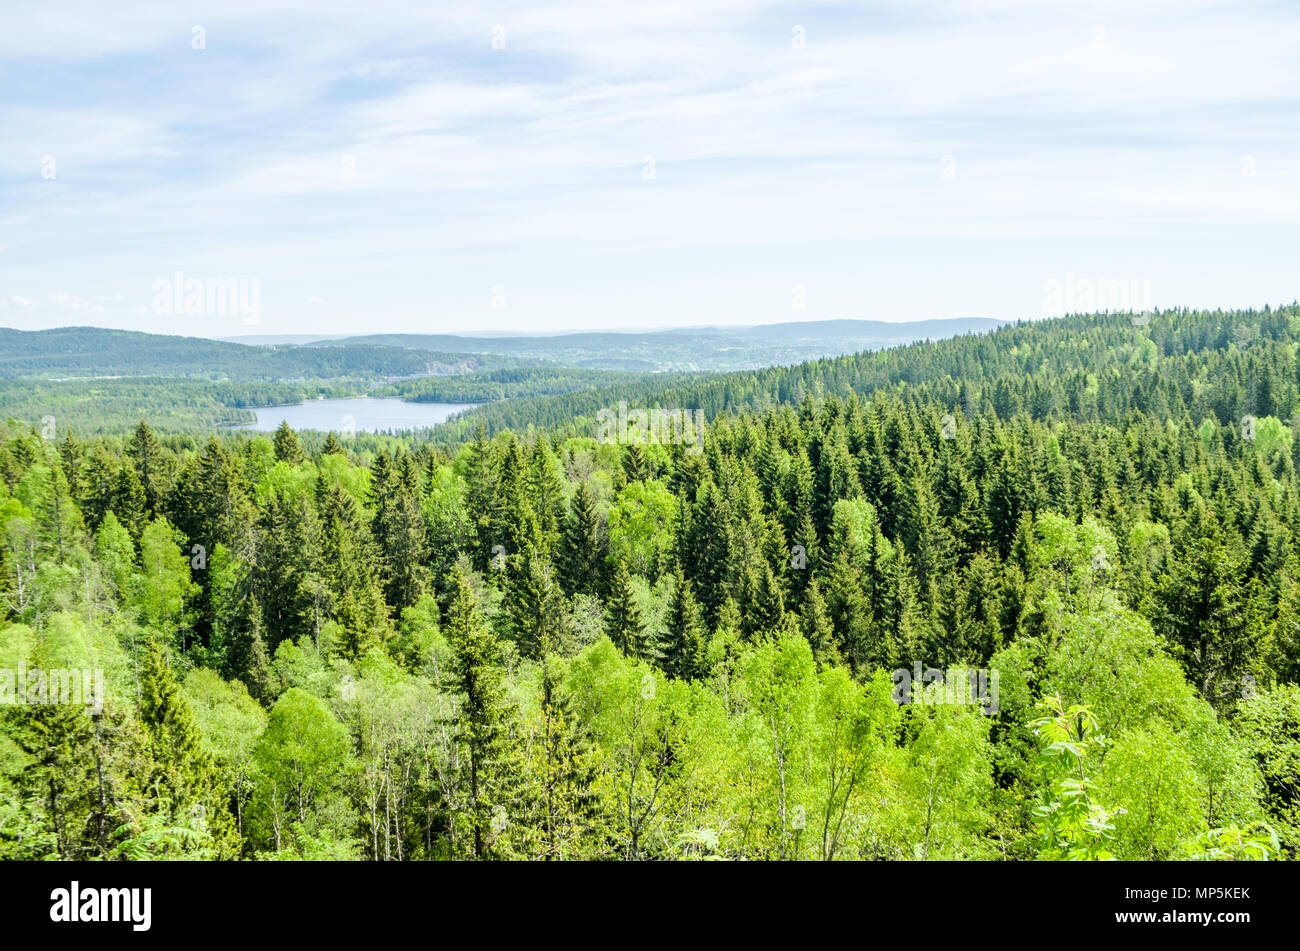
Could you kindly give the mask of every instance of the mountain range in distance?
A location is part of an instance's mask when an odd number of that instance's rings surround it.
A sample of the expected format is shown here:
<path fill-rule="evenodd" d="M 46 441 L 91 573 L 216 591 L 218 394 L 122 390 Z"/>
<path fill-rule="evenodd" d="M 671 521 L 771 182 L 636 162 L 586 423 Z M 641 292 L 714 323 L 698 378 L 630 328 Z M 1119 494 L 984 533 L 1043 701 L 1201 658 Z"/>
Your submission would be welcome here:
<path fill-rule="evenodd" d="M 391 379 L 465 374 L 519 367 L 560 366 L 578 369 L 646 373 L 748 370 L 993 330 L 1003 322 L 986 318 L 962 318 L 902 323 L 848 319 L 759 325 L 676 328 L 642 332 L 580 332 L 550 335 L 367 334 L 354 336 L 254 335 L 222 339 L 87 327 L 67 327 L 38 331 L 0 329 L 0 378 L 160 377 L 218 380 Z"/>
<path fill-rule="evenodd" d="M 751 325 L 682 327 L 642 331 L 579 331 L 550 334 L 512 334 L 486 335 L 397 333 L 314 337 L 303 335 L 268 337 L 249 335 L 228 339 L 246 345 L 324 347 L 368 346 L 451 353 L 506 356 L 595 369 L 649 372 L 753 369 L 949 337 L 991 331 L 1005 322 L 991 318 L 953 318 L 907 322 L 843 319 Z"/>
<path fill-rule="evenodd" d="M 612 331 L 574 330 L 532 334 L 512 331 L 472 334 L 415 334 L 407 332 L 360 335 L 332 334 L 249 334 L 212 339 L 249 345 L 337 345 L 351 343 L 400 346 L 458 352 L 461 346 L 483 346 L 487 352 L 505 340 L 517 342 L 572 342 L 609 339 L 625 341 L 630 338 L 676 336 L 714 336 L 809 341 L 832 337 L 873 340 L 894 343 L 949 337 L 969 332 L 983 332 L 994 329 L 1006 322 L 995 318 L 950 318 L 903 322 L 842 318 L 826 320 L 747 325 L 708 325 Z"/>

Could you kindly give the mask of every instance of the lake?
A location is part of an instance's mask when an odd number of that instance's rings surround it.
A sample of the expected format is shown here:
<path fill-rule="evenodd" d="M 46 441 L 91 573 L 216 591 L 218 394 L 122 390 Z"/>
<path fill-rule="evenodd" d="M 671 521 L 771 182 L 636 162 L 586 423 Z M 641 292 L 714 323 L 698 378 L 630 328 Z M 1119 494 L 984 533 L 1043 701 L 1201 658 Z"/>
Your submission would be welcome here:
<path fill-rule="evenodd" d="M 294 430 L 373 432 L 426 429 L 445 421 L 452 415 L 476 404 L 419 403 L 395 398 L 359 398 L 310 400 L 300 404 L 249 409 L 256 414 L 257 422 L 237 428 L 273 433 L 284 421 Z"/>

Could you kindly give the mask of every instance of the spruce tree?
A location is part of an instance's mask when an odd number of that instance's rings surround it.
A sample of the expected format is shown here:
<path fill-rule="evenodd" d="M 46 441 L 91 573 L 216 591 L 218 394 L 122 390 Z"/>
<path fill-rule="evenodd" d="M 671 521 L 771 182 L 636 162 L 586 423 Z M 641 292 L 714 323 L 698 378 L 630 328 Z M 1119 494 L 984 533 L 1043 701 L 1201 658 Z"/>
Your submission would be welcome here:
<path fill-rule="evenodd" d="M 317 629 L 310 582 L 320 574 L 322 541 L 320 521 L 310 500 L 276 490 L 267 493 L 257 525 L 257 547 L 252 582 L 258 598 L 261 602 L 267 648 L 273 654 L 280 642 L 286 639 L 295 640 Z"/>
<path fill-rule="evenodd" d="M 646 481 L 653 478 L 653 468 L 647 453 L 639 444 L 634 443 L 625 447 L 622 459 L 622 471 L 627 482 Z"/>
<path fill-rule="evenodd" d="M 409 454 L 392 461 L 382 450 L 376 455 L 372 468 L 371 496 L 374 509 L 374 514 L 371 524 L 380 559 L 380 566 L 386 600 L 398 614 L 405 608 L 413 606 L 426 591 L 429 584 L 427 531 L 419 502 L 418 475 L 412 467 Z"/>
<path fill-rule="evenodd" d="M 599 816 L 600 798 L 595 785 L 599 777 L 595 747 L 588 729 L 574 713 L 572 703 L 562 684 L 561 663 L 555 656 L 543 660 L 539 714 L 540 749 L 532 758 L 532 771 L 536 775 L 533 808 L 537 815 L 537 853 L 546 861 L 580 858 L 584 840 L 592 837 Z"/>
<path fill-rule="evenodd" d="M 494 827 L 494 818 L 503 815 L 507 801 L 509 723 L 512 711 L 506 698 L 499 646 L 492 634 L 481 622 L 474 595 L 462 574 L 454 579 L 453 594 L 443 628 L 452 652 L 452 685 L 462 698 L 456 713 L 457 740 L 464 754 L 463 770 L 467 781 L 466 819 L 470 828 L 474 858 L 486 858 L 500 829 L 500 818 Z"/>
<path fill-rule="evenodd" d="M 227 678 L 240 680 L 244 683 L 252 697 L 264 703 L 271 699 L 271 685 L 270 664 L 264 631 L 262 610 L 257 598 L 249 594 L 239 604 L 234 616 L 229 620 L 229 628 L 225 633 L 226 645 L 223 673 Z"/>
<path fill-rule="evenodd" d="M 536 439 L 530 460 L 527 480 L 533 508 L 537 515 L 543 540 L 548 547 L 553 547 L 558 541 L 565 514 L 563 489 L 555 458 L 547 438 L 540 434 Z"/>
<path fill-rule="evenodd" d="M 631 578 L 625 561 L 620 560 L 612 579 L 610 592 L 606 603 L 605 622 L 606 632 L 612 642 L 631 658 L 649 660 L 655 652 L 653 645 L 648 643 L 639 608 L 636 603 Z"/>
<path fill-rule="evenodd" d="M 83 458 L 83 447 L 75 438 L 70 430 L 65 430 L 64 438 L 59 447 L 59 458 L 68 483 L 69 491 L 73 498 L 80 498 L 80 480 Z"/>
<path fill-rule="evenodd" d="M 814 577 L 808 583 L 800 612 L 799 627 L 805 638 L 813 649 L 814 657 L 822 664 L 837 664 L 842 662 L 836 643 L 834 628 L 818 580 Z"/>
<path fill-rule="evenodd" d="M 662 667 L 669 676 L 681 679 L 694 679 L 703 675 L 704 671 L 707 638 L 698 603 L 694 596 L 692 584 L 679 567 L 675 576 L 673 593 L 668 612 L 666 637 L 662 647 Z"/>
<path fill-rule="evenodd" d="M 556 573 L 548 553 L 529 544 L 521 554 L 513 558 L 504 601 L 506 626 L 523 656 L 533 659 L 540 659 L 560 646 L 566 621 L 566 608 L 564 596 L 556 578 Z"/>
<path fill-rule="evenodd" d="M 720 607 L 731 594 L 731 565 L 733 550 L 733 535 L 729 509 L 718 486 L 711 482 L 701 487 L 697 499 L 692 530 L 681 553 L 681 561 L 688 577 L 692 578 L 703 609 L 706 625 L 716 627 Z"/>
<path fill-rule="evenodd" d="M 386 642 L 393 629 L 380 583 L 375 545 L 355 499 L 340 486 L 327 486 L 321 478 L 317 484 L 322 526 L 322 571 L 330 590 L 334 615 L 343 631 L 343 649 L 348 656 L 355 659 Z"/>
<path fill-rule="evenodd" d="M 595 592 L 600 576 L 600 567 L 604 559 L 604 545 L 599 530 L 599 523 L 594 498 L 586 482 L 579 484 L 571 500 L 557 554 L 561 581 L 567 594 L 591 594 Z"/>
<path fill-rule="evenodd" d="M 1273 641 L 1277 654 L 1275 663 L 1279 680 L 1291 683 L 1300 683 L 1300 562 L 1294 554 L 1289 561 L 1281 579 L 1279 599 L 1273 625 Z"/>
<path fill-rule="evenodd" d="M 146 785 L 156 798 L 158 808 L 173 823 L 184 818 L 198 824 L 213 837 L 220 849 L 229 852 L 233 846 L 234 828 L 218 773 L 189 703 L 163 649 L 156 640 L 150 639 L 141 676 L 139 714 L 153 759 L 153 768 Z"/>
<path fill-rule="evenodd" d="M 114 506 L 114 491 L 117 463 L 102 446 L 96 445 L 86 456 L 78 483 L 78 500 L 87 525 L 92 531 L 97 529 L 104 516 Z"/>
<path fill-rule="evenodd" d="M 1167 638 L 1199 692 L 1210 703 L 1221 706 L 1240 695 L 1242 677 L 1253 657 L 1251 614 L 1241 575 L 1241 564 L 1223 545 L 1221 530 L 1199 517 L 1190 525 L 1181 551 L 1176 554 L 1170 573 L 1161 580 L 1155 592 L 1156 612 L 1152 627 Z"/>
<path fill-rule="evenodd" d="M 296 433 L 291 429 L 286 420 L 282 422 L 275 434 L 273 442 L 276 460 L 295 467 L 304 460 L 304 455 Z"/>
<path fill-rule="evenodd" d="M 145 492 L 134 467 L 125 464 L 120 467 L 114 480 L 111 509 L 116 513 L 123 526 L 127 528 L 134 539 L 138 540 L 147 520 L 147 506 Z"/>
<path fill-rule="evenodd" d="M 243 558 L 252 558 L 254 543 L 253 527 L 256 520 L 256 511 L 251 498 L 251 491 L 235 460 L 213 436 L 185 474 L 183 490 L 178 491 L 173 513 L 176 525 L 193 541 L 203 544 L 210 552 L 218 541 Z"/>
<path fill-rule="evenodd" d="M 126 453 L 131 462 L 144 494 L 144 507 L 146 515 L 151 517 L 158 512 L 160 501 L 165 490 L 165 466 L 162 447 L 157 438 L 145 421 L 141 420 L 126 448 Z"/>
<path fill-rule="evenodd" d="M 847 548 L 842 548 L 837 551 L 831 564 L 826 591 L 826 608 L 835 633 L 833 646 L 840 652 L 856 674 L 868 669 L 879 656 L 872 634 L 876 627 L 872 606 L 863 593 L 859 573 L 852 563 Z M 827 652 L 827 646 L 823 644 L 823 652 Z"/>
<path fill-rule="evenodd" d="M 526 542 L 536 540 L 540 535 L 540 523 L 530 501 L 526 480 L 527 464 L 518 441 L 511 437 L 508 441 L 499 463 L 499 476 L 494 487 L 483 541 L 486 546 L 486 568 L 493 557 L 503 553 L 507 559 L 521 552 Z"/>
<path fill-rule="evenodd" d="M 805 513 L 794 534 L 791 548 L 789 577 L 793 601 L 798 604 L 820 562 L 820 548 L 816 531 L 810 514 Z"/>

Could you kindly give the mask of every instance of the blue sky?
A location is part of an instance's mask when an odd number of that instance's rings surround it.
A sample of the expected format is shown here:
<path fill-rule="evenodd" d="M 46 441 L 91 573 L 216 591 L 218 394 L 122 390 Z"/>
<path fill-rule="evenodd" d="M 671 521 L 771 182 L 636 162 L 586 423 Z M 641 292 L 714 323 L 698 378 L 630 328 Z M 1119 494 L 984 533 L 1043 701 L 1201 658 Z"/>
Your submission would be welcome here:
<path fill-rule="evenodd" d="M 899 1 L 813 4 L 679 0 L 651 3 L 307 3 L 271 0 L 180 3 L 71 2 L 8 9 L 0 47 L 0 325 L 30 329 L 83 323 L 182 334 L 543 331 L 837 318 L 1043 317 L 1051 281 L 1140 283 L 1154 306 L 1230 307 L 1288 303 L 1300 294 L 1300 8 L 1293 2 Z M 257 281 L 258 315 L 159 312 L 154 284 L 179 272 L 187 279 Z"/>

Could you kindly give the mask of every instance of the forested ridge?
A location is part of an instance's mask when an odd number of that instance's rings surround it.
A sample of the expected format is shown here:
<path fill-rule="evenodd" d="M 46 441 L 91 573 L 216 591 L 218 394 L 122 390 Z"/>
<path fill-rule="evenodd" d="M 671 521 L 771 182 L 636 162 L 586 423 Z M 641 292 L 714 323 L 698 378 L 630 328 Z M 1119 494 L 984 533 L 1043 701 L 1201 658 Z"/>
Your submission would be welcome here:
<path fill-rule="evenodd" d="M 425 377 L 397 382 L 374 390 L 375 396 L 395 396 L 415 402 L 484 402 L 543 395 L 578 393 L 598 387 L 636 387 L 654 378 L 662 387 L 664 380 L 676 377 L 652 377 L 648 374 L 565 367 L 513 367 L 497 370 L 485 370 L 467 375 L 448 377 Z"/>
<path fill-rule="evenodd" d="M 946 319 L 894 322 L 848 319 L 761 324 L 753 326 L 690 326 L 640 332 L 629 331 L 570 332 L 538 336 L 512 335 L 480 337 L 444 334 L 377 334 L 317 341 L 311 345 L 323 347 L 359 345 L 495 355 L 545 361 L 569 367 L 640 373 L 738 370 L 764 366 L 794 364 L 811 359 L 893 346 L 908 342 L 992 329 L 999 322 L 985 318 Z"/>
<path fill-rule="evenodd" d="M 70 377 L 102 376 L 163 377 L 186 379 L 282 382 L 291 380 L 353 378 L 362 380 L 415 375 L 448 375 L 515 364 L 519 361 L 484 354 L 446 353 L 361 344 L 334 347 L 256 346 L 200 338 L 85 327 L 69 327 L 40 331 L 21 331 L 0 327 L 0 378 L 40 378 L 55 374 Z"/>
<path fill-rule="evenodd" d="M 488 429 L 542 427 L 584 432 L 598 410 L 622 399 L 633 405 L 703 408 L 709 419 L 721 412 L 761 411 L 778 404 L 797 404 L 806 396 L 846 396 L 905 387 L 910 399 L 978 413 L 982 400 L 1005 419 L 1024 411 L 1040 422 L 1055 416 L 1115 422 L 1133 410 L 1177 419 L 1184 411 L 1199 421 L 1212 411 L 1223 421 L 1278 408 L 1295 390 L 1294 375 L 1279 370 L 1275 361 L 1286 358 L 1297 339 L 1291 325 L 1298 312 L 1295 305 L 1261 312 L 1176 311 L 1140 317 L 1136 324 L 1128 314 L 1084 315 L 1004 326 L 994 331 L 769 369 L 714 375 L 702 374 L 671 382 L 647 379 L 639 386 L 595 387 L 590 393 L 510 401 L 478 408 L 444 431 L 458 440 L 470 437 L 480 422 Z M 1258 387 L 1263 406 L 1253 405 Z"/>
<path fill-rule="evenodd" d="M 0 442 L 0 670 L 103 668 L 108 691 L 99 714 L 84 705 L 11 702 L 0 708 L 0 856 L 8 858 L 1045 859 L 1294 858 L 1300 846 L 1300 554 L 1296 553 L 1300 307 L 1264 311 L 1073 317 L 773 370 L 619 385 L 480 407 L 427 440 L 292 433 L 214 437 L 157 434 L 146 419 L 130 436 L 54 437 L 11 423 Z M 704 411 L 703 448 L 598 439 L 597 412 L 619 404 Z M 918 692 L 900 704 L 898 671 L 982 672 L 983 702 Z"/>

